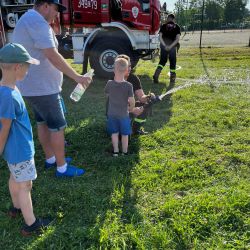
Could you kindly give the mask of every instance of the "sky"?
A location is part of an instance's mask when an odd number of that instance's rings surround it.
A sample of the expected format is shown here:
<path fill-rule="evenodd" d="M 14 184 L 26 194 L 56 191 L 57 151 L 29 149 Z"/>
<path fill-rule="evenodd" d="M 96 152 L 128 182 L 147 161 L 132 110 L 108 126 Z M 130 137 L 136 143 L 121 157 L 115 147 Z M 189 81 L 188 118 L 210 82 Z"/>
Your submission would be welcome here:
<path fill-rule="evenodd" d="M 178 1 L 176 0 L 160 0 L 160 1 L 162 5 L 165 1 L 167 4 L 167 9 L 171 11 L 175 10 L 174 9 L 174 4 Z M 250 9 L 250 0 L 247 5 L 247 8 Z"/>

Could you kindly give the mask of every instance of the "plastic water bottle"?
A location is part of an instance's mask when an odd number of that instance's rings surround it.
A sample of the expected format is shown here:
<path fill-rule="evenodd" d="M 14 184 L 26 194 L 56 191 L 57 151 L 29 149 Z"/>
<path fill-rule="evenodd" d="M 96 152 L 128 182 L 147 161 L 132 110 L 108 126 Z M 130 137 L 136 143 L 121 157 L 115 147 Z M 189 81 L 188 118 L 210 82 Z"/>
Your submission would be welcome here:
<path fill-rule="evenodd" d="M 77 85 L 71 94 L 70 97 L 73 101 L 78 102 L 80 100 L 86 89 L 86 88 L 83 87 L 82 84 L 78 83 Z M 91 79 L 91 81 L 94 74 L 94 70 L 92 69 L 91 69 L 85 74 L 83 75 L 86 77 L 90 77 Z M 88 83 L 90 83 L 89 81 Z"/>

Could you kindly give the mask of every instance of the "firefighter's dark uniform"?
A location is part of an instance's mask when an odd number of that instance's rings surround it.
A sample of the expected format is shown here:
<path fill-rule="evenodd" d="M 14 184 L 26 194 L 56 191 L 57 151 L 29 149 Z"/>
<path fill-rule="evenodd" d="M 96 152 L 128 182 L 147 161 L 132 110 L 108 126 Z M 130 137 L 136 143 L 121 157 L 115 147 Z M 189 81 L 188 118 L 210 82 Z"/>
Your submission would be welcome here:
<path fill-rule="evenodd" d="M 166 64 L 169 57 L 170 67 L 170 80 L 175 80 L 176 74 L 176 56 L 177 50 L 179 47 L 179 43 L 175 46 L 169 51 L 166 50 L 163 44 L 160 45 L 160 60 L 156 70 L 153 77 L 155 83 L 158 83 L 158 79 L 160 74 L 162 70 Z M 178 34 L 181 34 L 179 25 L 172 21 L 169 21 L 161 26 L 159 33 L 162 33 L 162 37 L 164 41 L 164 43 L 168 46 L 172 44 Z"/>

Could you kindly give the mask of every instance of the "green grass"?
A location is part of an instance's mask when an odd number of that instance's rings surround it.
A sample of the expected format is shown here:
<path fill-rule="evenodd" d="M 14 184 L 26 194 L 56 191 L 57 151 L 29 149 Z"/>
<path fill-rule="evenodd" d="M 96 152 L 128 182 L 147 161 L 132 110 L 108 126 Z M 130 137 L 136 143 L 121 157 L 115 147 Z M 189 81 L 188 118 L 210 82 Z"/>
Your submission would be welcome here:
<path fill-rule="evenodd" d="M 201 54 L 197 49 L 180 49 L 178 64 L 183 68 L 176 73 L 181 79 L 177 80 L 176 86 L 184 85 L 187 81 L 192 82 L 209 76 L 208 84 L 198 84 L 179 91 L 167 97 L 160 103 L 154 106 L 153 116 L 148 119 L 145 129 L 151 133 L 147 136 L 132 137 L 129 147 L 131 155 L 127 157 L 111 158 L 108 152 L 112 148 L 110 139 L 105 132 L 105 99 L 103 91 L 106 80 L 95 79 L 93 84 L 84 95 L 79 103 L 75 104 L 70 101 L 69 96 L 74 87 L 70 80 L 65 79 L 63 95 L 68 109 L 66 137 L 73 145 L 67 148 L 67 155 L 74 157 L 73 164 L 86 168 L 86 174 L 80 178 L 58 180 L 54 176 L 54 170 L 44 171 L 43 166 L 43 154 L 36 138 L 36 159 L 38 178 L 34 183 L 33 193 L 35 213 L 40 216 L 50 215 L 55 218 L 54 224 L 41 237 L 22 238 L 19 232 L 23 219 L 12 220 L 6 217 L 6 211 L 11 203 L 8 191 L 7 182 L 9 173 L 5 163 L 1 160 L 0 198 L 0 249 L 181 249 L 250 249 L 250 186 L 249 182 L 250 150 L 249 69 L 250 61 L 249 48 L 221 49 L 203 49 Z M 146 92 L 152 91 L 158 94 L 165 92 L 168 86 L 167 69 L 161 74 L 161 84 L 154 85 L 150 82 L 158 60 L 151 62 L 141 61 L 136 70 L 141 79 Z M 73 66 L 80 72 L 81 66 Z M 35 124 L 32 125 L 36 136 Z"/>

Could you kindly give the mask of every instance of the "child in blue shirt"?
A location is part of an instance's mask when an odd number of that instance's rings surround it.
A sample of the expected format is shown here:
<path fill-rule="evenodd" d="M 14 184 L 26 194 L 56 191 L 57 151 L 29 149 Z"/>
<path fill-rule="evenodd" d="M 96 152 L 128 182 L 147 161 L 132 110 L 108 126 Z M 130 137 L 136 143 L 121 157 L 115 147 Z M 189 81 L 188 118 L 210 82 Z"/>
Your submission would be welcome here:
<path fill-rule="evenodd" d="M 39 64 L 39 61 L 31 57 L 24 47 L 21 44 L 9 43 L 0 50 L 0 67 L 2 71 L 2 79 L 0 83 L 0 153 L 6 161 L 10 171 L 9 188 L 13 206 L 9 211 L 10 217 L 16 217 L 20 212 L 23 215 L 25 224 L 21 231 L 22 234 L 26 236 L 34 232 L 37 232 L 48 225 L 50 221 L 47 219 L 38 219 L 34 216 L 31 195 L 32 181 L 36 179 L 37 175 L 34 160 L 34 145 L 31 125 L 26 107 L 22 97 L 16 85 L 16 81 L 23 80 L 27 73 L 30 64 Z"/>

